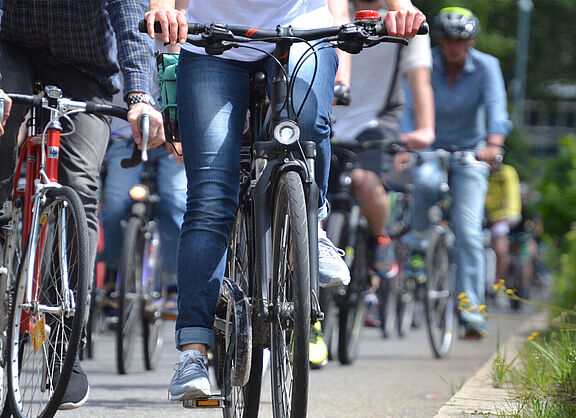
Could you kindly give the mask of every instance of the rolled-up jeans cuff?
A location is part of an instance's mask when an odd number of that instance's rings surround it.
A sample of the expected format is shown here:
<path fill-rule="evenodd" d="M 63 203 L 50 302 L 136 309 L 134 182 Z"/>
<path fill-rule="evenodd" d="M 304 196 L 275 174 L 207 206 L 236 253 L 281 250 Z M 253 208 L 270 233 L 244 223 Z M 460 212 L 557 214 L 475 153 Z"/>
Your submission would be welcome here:
<path fill-rule="evenodd" d="M 323 207 L 318 208 L 318 221 L 322 221 L 326 219 L 328 215 L 329 209 L 327 200 L 325 200 L 323 205 L 321 206 Z"/>
<path fill-rule="evenodd" d="M 210 348 L 214 347 L 214 333 L 212 329 L 205 328 L 201 327 L 185 327 L 187 328 L 182 328 L 175 331 L 175 340 L 177 349 L 181 351 L 181 347 L 187 344 L 205 344 Z"/>

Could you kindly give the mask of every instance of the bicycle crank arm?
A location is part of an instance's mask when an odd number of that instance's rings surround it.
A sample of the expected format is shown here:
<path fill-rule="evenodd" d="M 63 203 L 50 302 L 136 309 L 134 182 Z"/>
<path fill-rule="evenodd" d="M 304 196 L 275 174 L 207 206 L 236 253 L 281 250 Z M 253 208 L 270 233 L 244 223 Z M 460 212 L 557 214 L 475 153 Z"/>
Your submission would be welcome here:
<path fill-rule="evenodd" d="M 183 400 L 183 407 L 188 408 L 201 408 L 205 409 L 216 408 L 224 408 L 224 398 L 220 395 L 211 395 L 213 396 L 191 400 Z"/>

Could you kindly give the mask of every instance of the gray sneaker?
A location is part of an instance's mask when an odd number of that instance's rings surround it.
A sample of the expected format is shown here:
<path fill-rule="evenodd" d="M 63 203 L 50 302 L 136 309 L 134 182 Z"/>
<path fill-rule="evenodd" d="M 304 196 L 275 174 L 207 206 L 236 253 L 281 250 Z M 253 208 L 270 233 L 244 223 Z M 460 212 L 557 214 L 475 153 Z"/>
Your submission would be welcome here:
<path fill-rule="evenodd" d="M 345 262 L 342 257 L 344 253 L 343 251 L 335 247 L 333 243 L 329 240 L 324 230 L 319 227 L 318 232 L 319 260 L 319 283 L 321 287 L 330 287 L 335 286 L 348 285 L 350 281 L 350 272 Z"/>
<path fill-rule="evenodd" d="M 211 395 L 210 385 L 208 371 L 208 360 L 200 351 L 194 350 L 186 350 L 180 356 L 180 362 L 174 366 L 175 372 L 169 387 L 169 399 L 175 401 L 193 400 L 198 398 L 207 397 Z"/>

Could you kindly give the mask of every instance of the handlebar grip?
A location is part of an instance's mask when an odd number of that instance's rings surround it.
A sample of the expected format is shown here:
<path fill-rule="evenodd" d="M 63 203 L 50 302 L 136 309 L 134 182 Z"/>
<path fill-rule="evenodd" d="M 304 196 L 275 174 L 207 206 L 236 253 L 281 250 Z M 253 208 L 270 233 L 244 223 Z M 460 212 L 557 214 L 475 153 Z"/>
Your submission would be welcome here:
<path fill-rule="evenodd" d="M 132 151 L 132 154 L 130 158 L 125 158 L 121 160 L 121 167 L 126 169 L 128 168 L 132 168 L 137 166 L 141 163 L 142 159 L 141 157 L 141 153 L 136 143 L 134 143 Z"/>
<path fill-rule="evenodd" d="M 188 23 L 188 34 L 197 34 L 201 33 L 205 31 L 205 25 L 197 23 Z M 140 20 L 138 26 L 138 30 L 143 33 L 148 33 L 147 24 L 147 20 Z M 162 28 L 160 22 L 154 22 L 154 33 L 162 33 Z"/>
<path fill-rule="evenodd" d="M 376 26 L 376 34 L 379 36 L 387 36 L 387 30 L 385 24 L 382 22 L 378 22 Z M 425 35 L 429 33 L 429 25 L 427 22 L 423 22 L 420 27 L 417 33 L 419 35 Z"/>
<path fill-rule="evenodd" d="M 150 115 L 144 112 L 140 117 L 139 123 L 139 127 L 142 133 L 142 150 L 139 149 L 137 144 L 134 143 L 131 157 L 122 159 L 120 164 L 122 168 L 130 168 L 138 166 L 142 161 L 148 161 L 147 148 L 149 136 L 150 120 Z"/>
<path fill-rule="evenodd" d="M 127 116 L 128 110 L 125 108 L 113 105 L 104 104 L 92 102 L 86 102 L 86 113 L 97 114 L 101 114 L 113 116 L 127 121 Z"/>
<path fill-rule="evenodd" d="M 148 157 L 147 152 L 149 136 L 150 122 L 150 115 L 146 113 L 142 113 L 140 117 L 139 124 L 140 129 L 142 133 L 142 144 L 141 161 L 148 161 Z"/>
<path fill-rule="evenodd" d="M 41 106 L 42 102 L 42 95 L 33 95 L 15 94 L 11 93 L 7 95 L 12 99 L 13 104 L 21 104 L 29 106 Z"/>

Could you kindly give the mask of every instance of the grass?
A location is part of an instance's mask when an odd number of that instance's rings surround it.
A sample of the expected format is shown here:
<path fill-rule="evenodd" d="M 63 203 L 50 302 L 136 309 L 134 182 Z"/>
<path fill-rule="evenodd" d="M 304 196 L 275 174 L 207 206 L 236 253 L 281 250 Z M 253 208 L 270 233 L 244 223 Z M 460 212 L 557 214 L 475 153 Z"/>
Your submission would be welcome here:
<path fill-rule="evenodd" d="M 492 379 L 494 387 L 501 387 L 506 384 L 510 391 L 512 396 L 520 407 L 518 411 L 514 413 L 507 412 L 506 416 L 515 417 L 544 418 L 576 418 L 576 310 L 562 310 L 560 314 L 554 318 L 548 331 L 542 334 L 535 332 L 530 335 L 520 349 L 517 357 L 509 362 L 500 352 L 499 346 L 492 367 Z M 548 308 L 552 313 L 560 311 L 558 307 L 522 299 L 504 287 L 504 283 L 500 282 L 496 290 L 506 292 L 508 296 L 521 302 Z"/>

